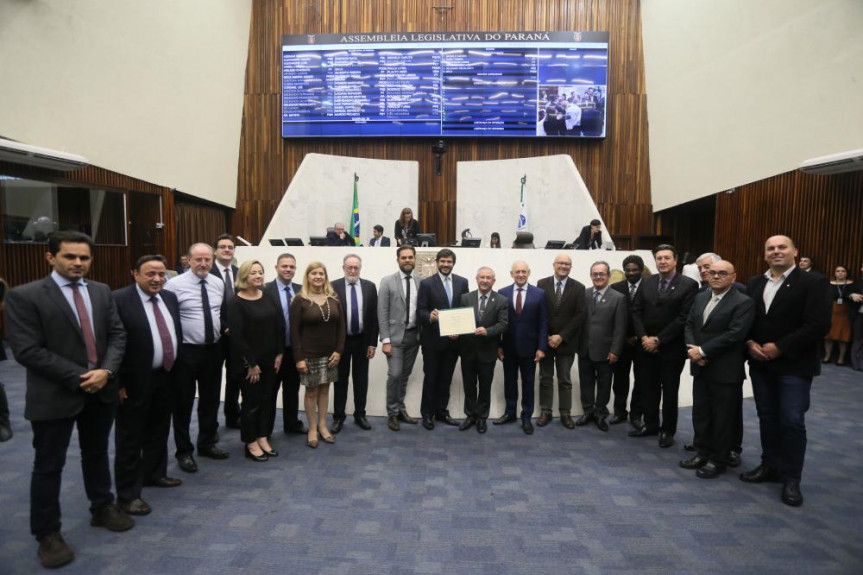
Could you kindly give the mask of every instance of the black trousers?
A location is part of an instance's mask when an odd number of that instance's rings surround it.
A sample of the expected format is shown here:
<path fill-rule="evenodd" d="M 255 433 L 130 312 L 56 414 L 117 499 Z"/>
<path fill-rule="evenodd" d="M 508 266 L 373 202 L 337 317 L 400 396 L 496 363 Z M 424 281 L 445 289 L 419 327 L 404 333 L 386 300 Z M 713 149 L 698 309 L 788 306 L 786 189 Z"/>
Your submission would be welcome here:
<path fill-rule="evenodd" d="M 160 369 L 151 372 L 147 384 L 132 388 L 127 388 L 128 398 L 117 407 L 115 435 L 115 456 L 114 467 L 117 496 L 120 500 L 129 501 L 141 497 L 143 482 L 158 479 L 167 476 L 167 445 L 171 422 L 171 374 Z"/>
<path fill-rule="evenodd" d="M 223 353 L 219 343 L 208 345 L 199 345 L 183 344 L 183 351 L 174 367 L 176 378 L 173 388 L 173 421 L 176 456 L 190 455 L 195 451 L 190 436 L 191 417 L 194 405 L 196 388 L 198 393 L 198 405 L 197 409 L 199 429 L 197 443 L 198 448 L 215 445 L 218 426 L 218 410 L 220 402 L 221 376 Z"/>
<path fill-rule="evenodd" d="M 643 390 L 644 422 L 646 429 L 653 431 L 659 431 L 667 433 L 673 436 L 676 432 L 678 417 L 678 393 L 680 382 L 680 378 L 686 359 L 686 355 L 681 348 L 677 354 L 678 349 L 649 353 L 642 349 L 638 351 L 639 359 L 642 363 L 642 378 L 644 382 Z M 662 421 L 660 426 L 660 402 L 662 406 Z"/>
<path fill-rule="evenodd" d="M 490 411 L 490 395 L 495 369 L 495 361 L 487 362 L 479 360 L 476 356 L 461 356 L 461 369 L 464 392 L 464 410 L 467 417 L 475 419 L 487 419 Z"/>
<path fill-rule="evenodd" d="M 276 404 L 280 387 L 282 394 L 283 428 L 285 433 L 296 431 L 301 424 L 298 417 L 300 380 L 291 347 L 286 347 L 283 351 L 283 357 L 280 369 L 275 378 L 271 398 L 272 408 L 271 412 L 270 436 L 275 427 Z"/>
<path fill-rule="evenodd" d="M 617 363 L 612 367 L 613 377 L 612 389 L 614 396 L 614 415 L 625 416 L 629 412 L 631 420 L 636 420 L 643 416 L 644 410 L 642 404 L 642 384 L 640 374 L 641 363 L 635 346 L 625 345 Z M 629 408 L 627 411 L 627 401 L 630 391 L 630 374 L 633 370 L 634 365 L 634 374 L 632 388 L 632 395 L 629 399 Z"/>
<path fill-rule="evenodd" d="M 273 391 L 277 377 L 274 367 L 275 356 L 271 355 L 260 359 L 259 364 L 261 371 L 259 380 L 254 383 L 245 378 L 241 379 L 241 385 L 243 404 L 241 415 L 241 440 L 247 444 L 254 442 L 258 437 L 267 437 L 272 433 L 275 416 L 275 399 Z"/>
<path fill-rule="evenodd" d="M 84 409 L 77 415 L 69 418 L 31 422 L 35 455 L 31 479 L 31 512 L 30 519 L 31 533 L 37 537 L 60 531 L 61 527 L 60 493 L 63 469 L 73 428 L 77 425 L 81 455 L 81 464 L 85 489 L 92 513 L 114 502 L 114 497 L 111 491 L 111 480 L 108 451 L 109 436 L 114 420 L 115 404 L 106 404 L 94 396 L 88 396 Z"/>
<path fill-rule="evenodd" d="M 4 385 L 0 381 L 0 425 L 9 426 L 11 427 L 10 419 L 10 415 L 7 398 Z M 0 340 L 0 346 L 2 346 L 2 340 Z"/>
<path fill-rule="evenodd" d="M 448 405 L 450 397 L 450 387 L 459 355 L 457 341 L 447 341 L 442 348 L 438 348 L 430 346 L 423 346 L 423 363 L 424 377 L 421 404 L 421 415 L 426 416 L 437 416 L 445 414 L 448 410 Z"/>
<path fill-rule="evenodd" d="M 332 418 L 344 420 L 348 394 L 349 376 L 353 377 L 354 405 L 354 417 L 365 416 L 368 388 L 369 360 L 367 354 L 368 347 L 362 334 L 346 336 L 344 352 L 338 366 L 338 379 L 335 384 L 334 399 L 334 414 Z"/>
<path fill-rule="evenodd" d="M 694 432 L 694 445 L 697 453 L 714 461 L 727 464 L 729 451 L 736 448 L 735 441 L 737 436 L 735 426 L 739 405 L 742 400 L 742 381 L 738 383 L 718 383 L 696 375 L 693 384 L 693 398 L 692 417 Z"/>
<path fill-rule="evenodd" d="M 585 355 L 579 355 L 578 361 L 580 396 L 583 411 L 585 415 L 593 414 L 601 418 L 609 415 L 608 405 L 610 398 L 612 379 L 612 367 L 608 361 L 593 361 Z"/>
<path fill-rule="evenodd" d="M 226 422 L 235 422 L 239 420 L 241 409 L 239 401 L 241 382 L 234 373 L 234 369 L 230 357 L 230 335 L 223 335 L 220 340 L 222 348 L 225 364 L 225 387 L 223 411 Z"/>

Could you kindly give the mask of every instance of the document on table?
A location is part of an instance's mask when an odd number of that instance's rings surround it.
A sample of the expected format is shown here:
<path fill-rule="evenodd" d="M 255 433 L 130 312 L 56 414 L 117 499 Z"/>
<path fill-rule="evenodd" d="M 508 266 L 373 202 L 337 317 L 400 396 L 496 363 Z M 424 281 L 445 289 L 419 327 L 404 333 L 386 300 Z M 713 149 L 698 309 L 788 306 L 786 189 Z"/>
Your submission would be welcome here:
<path fill-rule="evenodd" d="M 438 310 L 438 319 L 441 336 L 445 336 L 467 334 L 473 334 L 476 329 L 474 310 L 472 307 Z"/>

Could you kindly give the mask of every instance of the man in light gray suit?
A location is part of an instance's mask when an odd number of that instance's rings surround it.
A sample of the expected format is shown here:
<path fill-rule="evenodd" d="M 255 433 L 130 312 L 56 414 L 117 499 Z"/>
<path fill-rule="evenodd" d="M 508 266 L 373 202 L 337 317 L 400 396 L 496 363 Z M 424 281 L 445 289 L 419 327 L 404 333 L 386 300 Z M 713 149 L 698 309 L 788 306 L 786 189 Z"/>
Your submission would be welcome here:
<path fill-rule="evenodd" d="M 593 421 L 600 430 L 609 431 L 607 422 L 613 366 L 622 353 L 627 329 L 627 305 L 625 296 L 615 290 L 609 289 L 610 267 L 605 261 L 599 261 L 591 266 L 590 274 L 593 286 L 585 290 L 586 317 L 579 354 L 579 374 L 581 398 L 583 413 L 576 422 L 576 426 L 583 426 Z"/>
<path fill-rule="evenodd" d="M 406 245 L 398 247 L 397 254 L 398 272 L 382 279 L 378 293 L 378 319 L 382 351 L 387 358 L 388 367 L 387 382 L 387 401 L 388 427 L 394 431 L 399 431 L 401 422 L 409 424 L 416 424 L 417 420 L 408 415 L 404 403 L 407 382 L 410 376 L 418 353 L 419 343 L 416 314 L 419 279 L 414 273 L 416 251 L 413 246 Z"/>
<path fill-rule="evenodd" d="M 508 327 L 508 299 L 491 290 L 495 280 L 495 273 L 490 267 L 480 267 L 475 278 L 479 289 L 460 296 L 460 306 L 473 308 L 477 328 L 473 334 L 459 336 L 462 378 L 465 396 L 464 405 L 466 417 L 458 428 L 463 431 L 476 424 L 478 433 L 487 432 L 487 420 L 490 408 L 490 393 L 501 335 Z"/>

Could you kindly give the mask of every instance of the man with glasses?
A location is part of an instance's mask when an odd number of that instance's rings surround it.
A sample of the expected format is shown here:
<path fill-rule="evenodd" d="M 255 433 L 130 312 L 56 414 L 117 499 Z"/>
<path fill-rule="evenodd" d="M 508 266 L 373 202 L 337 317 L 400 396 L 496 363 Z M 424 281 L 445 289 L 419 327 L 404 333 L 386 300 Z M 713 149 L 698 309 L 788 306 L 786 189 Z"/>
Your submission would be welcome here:
<path fill-rule="evenodd" d="M 221 314 L 223 318 L 227 317 L 227 303 L 235 294 L 234 286 L 238 269 L 234 263 L 235 243 L 232 236 L 228 234 L 221 234 L 215 242 L 215 261 L 209 273 L 221 279 L 224 283 L 225 289 Z M 232 375 L 234 371 L 229 364 L 230 358 L 230 343 L 227 325 L 223 325 L 221 344 L 226 365 L 226 376 L 224 405 L 223 409 L 227 428 L 240 429 L 240 406 L 239 402 L 240 390 L 239 381 Z"/>

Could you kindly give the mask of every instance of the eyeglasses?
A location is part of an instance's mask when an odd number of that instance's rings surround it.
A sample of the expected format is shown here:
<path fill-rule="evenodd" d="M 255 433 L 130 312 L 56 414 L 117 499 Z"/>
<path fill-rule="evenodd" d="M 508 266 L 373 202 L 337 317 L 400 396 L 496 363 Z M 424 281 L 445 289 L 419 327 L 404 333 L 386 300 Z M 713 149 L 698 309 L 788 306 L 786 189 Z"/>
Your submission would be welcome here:
<path fill-rule="evenodd" d="M 712 277 L 721 277 L 723 278 L 728 276 L 732 273 L 725 270 L 717 271 L 719 270 L 710 270 L 706 272 Z"/>

